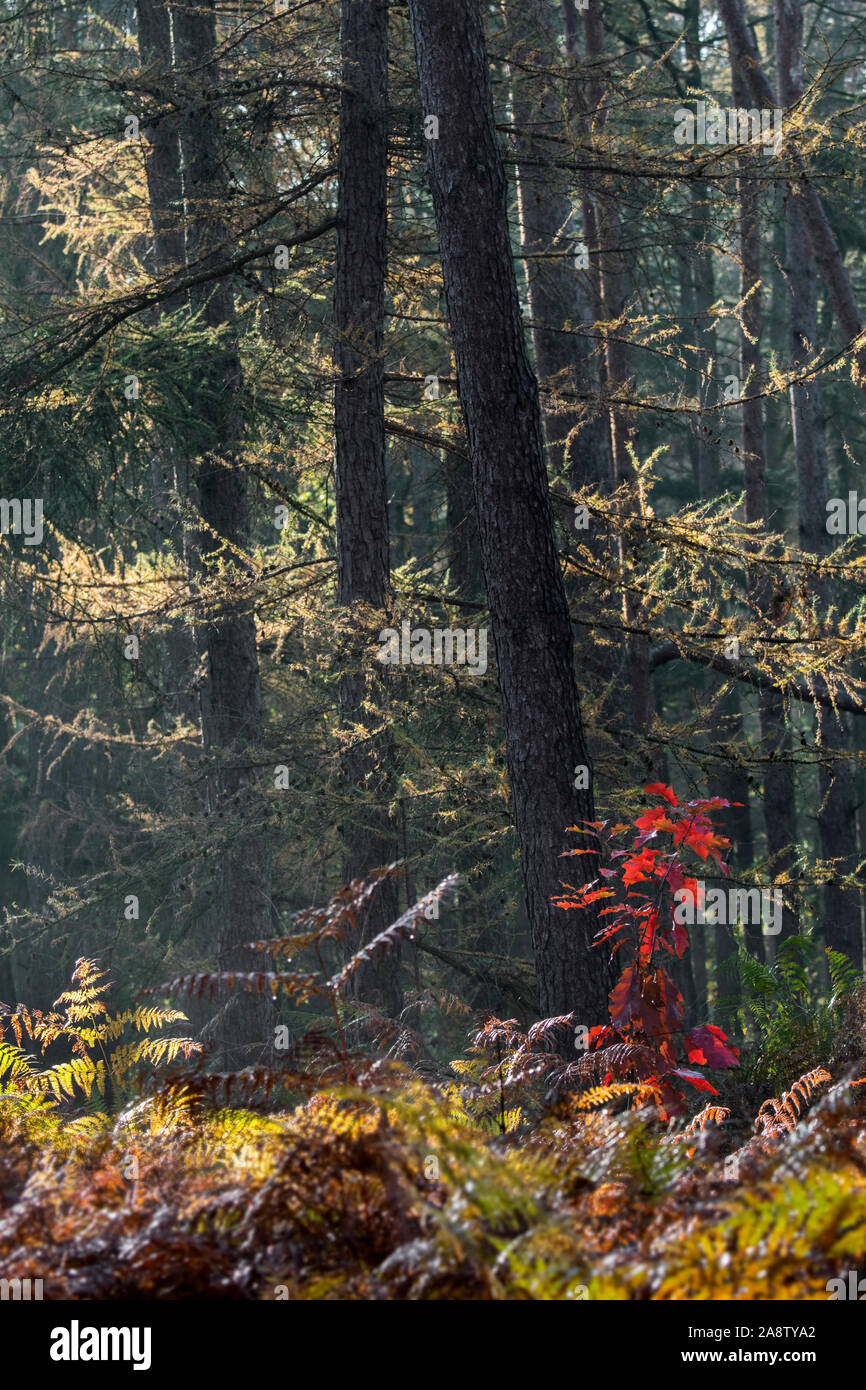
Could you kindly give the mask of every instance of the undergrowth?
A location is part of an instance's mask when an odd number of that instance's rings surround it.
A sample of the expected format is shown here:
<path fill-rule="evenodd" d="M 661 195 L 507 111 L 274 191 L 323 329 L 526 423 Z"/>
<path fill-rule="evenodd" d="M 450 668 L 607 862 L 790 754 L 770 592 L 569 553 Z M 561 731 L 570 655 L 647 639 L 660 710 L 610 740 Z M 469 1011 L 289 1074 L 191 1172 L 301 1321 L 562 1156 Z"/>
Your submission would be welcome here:
<path fill-rule="evenodd" d="M 680 808 L 670 788 L 650 787 L 666 804 L 636 821 L 640 840 L 619 859 L 624 892 L 612 893 L 613 871 L 604 874 L 613 921 L 598 935 L 622 956 L 622 975 L 610 995 L 611 1024 L 590 1030 L 582 1056 L 570 1050 L 581 1030 L 571 1014 L 521 1028 L 514 1019 L 486 1018 L 474 1029 L 467 1052 L 449 1065 L 414 1060 L 392 1032 L 364 1052 L 350 1051 L 344 988 L 360 962 L 410 936 L 457 880 L 448 879 L 330 974 L 319 950 L 325 940 L 345 947 L 376 881 L 348 887 L 325 909 L 301 913 L 290 936 L 250 945 L 271 951 L 275 971 L 188 977 L 147 992 L 196 994 L 222 987 L 264 990 L 318 1007 L 315 1025 L 273 1066 L 226 1074 L 209 1071 L 196 1042 L 175 1032 L 186 1020 L 179 1011 L 145 1005 L 113 1016 L 107 1007 L 108 982 L 94 961 L 78 961 L 72 986 L 48 1013 L 0 1005 L 0 1269 L 5 1280 L 42 1279 L 45 1299 L 428 1300 L 818 1300 L 866 1264 L 866 991 L 841 957 L 828 957 L 829 994 L 820 984 L 816 950 L 807 938 L 785 941 L 772 967 L 744 966 L 753 1037 L 742 1053 L 714 1024 L 677 1033 L 681 1002 L 658 952 L 681 957 L 689 940 L 668 923 L 667 891 L 685 881 L 679 856 L 720 850 L 704 801 Z M 756 1094 L 747 1127 L 730 1099 L 736 1093 L 741 1111 L 750 1087 Z M 647 848 L 661 834 L 672 836 L 673 849 Z"/>

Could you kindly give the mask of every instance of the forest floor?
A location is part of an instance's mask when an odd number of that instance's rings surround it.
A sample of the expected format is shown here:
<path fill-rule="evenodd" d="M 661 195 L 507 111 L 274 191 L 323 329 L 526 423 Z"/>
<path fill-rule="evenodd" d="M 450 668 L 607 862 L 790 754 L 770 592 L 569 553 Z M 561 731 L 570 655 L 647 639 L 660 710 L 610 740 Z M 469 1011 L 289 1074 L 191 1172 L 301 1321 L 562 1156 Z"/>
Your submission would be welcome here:
<path fill-rule="evenodd" d="M 0 1265 L 6 1279 L 42 1279 L 45 1299 L 355 1299 L 467 1300 L 657 1299 L 826 1300 L 856 1279 L 866 1262 L 866 1086 L 814 1077 L 768 1108 L 772 1122 L 731 1156 L 723 1124 L 672 1132 L 641 1113 L 579 1112 L 574 1098 L 561 1100 L 529 1126 L 505 1115 L 506 1133 L 490 1116 L 472 1118 L 453 1092 L 404 1074 L 370 1088 L 330 1087 L 279 1113 L 243 1108 L 215 1109 L 187 1090 L 165 1090 L 115 1115 L 60 1113 L 64 1107 L 8 1091 L 0 1097 Z"/>

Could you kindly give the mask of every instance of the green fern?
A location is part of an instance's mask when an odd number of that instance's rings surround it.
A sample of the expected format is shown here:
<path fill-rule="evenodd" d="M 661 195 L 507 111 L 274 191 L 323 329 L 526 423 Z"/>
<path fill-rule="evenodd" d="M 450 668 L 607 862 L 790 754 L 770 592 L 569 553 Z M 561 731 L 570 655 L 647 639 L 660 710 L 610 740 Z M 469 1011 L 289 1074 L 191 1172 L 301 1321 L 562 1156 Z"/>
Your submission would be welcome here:
<path fill-rule="evenodd" d="M 4 1006 L 0 1012 L 0 1081 L 5 1077 L 13 1092 L 44 1098 L 55 1104 L 81 1096 L 90 1103 L 98 1096 L 110 1112 L 118 1096 L 130 1092 L 142 1067 L 156 1068 L 201 1051 L 201 1045 L 190 1038 L 176 1036 L 141 1038 L 132 1042 L 119 1042 L 129 1027 L 143 1033 L 187 1020 L 179 1010 L 147 1006 L 110 1015 L 105 997 L 110 985 L 95 961 L 79 959 L 72 977 L 73 987 L 60 995 L 50 1013 L 18 1006 L 13 1012 Z M 70 1059 L 40 1070 L 35 1058 L 25 1053 L 20 1045 L 25 1034 L 44 1052 L 59 1040 L 69 1043 L 73 1055 Z M 5 1029 L 11 1030 L 16 1042 L 4 1041 Z"/>
<path fill-rule="evenodd" d="M 840 1007 L 860 982 L 858 972 L 845 955 L 829 948 L 825 952 L 830 983 L 829 995 L 820 970 L 821 951 L 811 936 L 793 935 L 780 944 L 773 965 L 762 964 L 741 949 L 736 959 L 743 992 L 743 1010 L 748 1031 L 757 1038 L 757 1045 L 743 1062 L 743 1074 L 780 1090 L 793 1073 L 803 1073 L 826 1061 L 832 1053 L 840 1022 Z"/>

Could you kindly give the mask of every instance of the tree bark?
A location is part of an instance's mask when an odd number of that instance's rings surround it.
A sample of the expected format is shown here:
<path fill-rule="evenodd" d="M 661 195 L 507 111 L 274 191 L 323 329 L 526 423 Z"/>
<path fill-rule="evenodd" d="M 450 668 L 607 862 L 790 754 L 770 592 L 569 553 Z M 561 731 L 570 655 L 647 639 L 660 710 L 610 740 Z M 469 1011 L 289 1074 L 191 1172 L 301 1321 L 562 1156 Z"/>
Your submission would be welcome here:
<path fill-rule="evenodd" d="M 825 520 L 829 492 L 820 393 L 816 382 L 793 382 L 789 392 L 797 474 L 799 543 L 810 554 L 826 556 L 832 548 Z M 843 713 L 831 711 L 822 714 L 818 721 L 820 743 L 829 760 L 818 764 L 818 825 L 822 859 L 836 863 L 838 873 L 852 872 L 858 861 L 852 780 L 846 757 L 851 742 Z M 815 261 L 806 238 L 801 196 L 791 187 L 785 200 L 786 272 L 789 294 L 789 371 L 809 361 L 817 351 L 818 333 Z M 799 0 L 775 0 L 775 22 L 778 100 L 781 107 L 790 108 L 803 97 L 805 82 L 802 63 L 803 16 Z M 824 919 L 827 944 L 846 953 L 862 969 L 861 915 L 858 897 L 832 880 L 824 889 Z M 832 584 L 828 581 L 817 586 L 818 597 L 826 611 L 833 604 Z"/>
<path fill-rule="evenodd" d="M 761 336 L 761 256 L 759 206 L 759 185 L 752 162 L 741 159 L 738 183 L 741 275 L 740 296 L 750 295 L 743 309 L 740 337 L 741 371 L 741 391 L 746 393 L 742 407 L 742 442 L 745 476 L 745 508 L 747 521 L 758 521 L 766 528 L 768 517 L 763 402 L 759 393 L 762 373 Z M 796 844 L 796 806 L 791 741 L 786 719 L 784 698 L 774 690 L 762 690 L 758 698 L 762 749 L 766 758 L 763 805 L 769 868 L 771 875 L 789 874 L 794 864 L 792 845 Z M 786 904 L 782 921 L 782 938 L 798 929 L 796 912 Z M 769 616 L 770 595 L 757 584 L 752 590 L 759 607 Z M 742 79 L 735 69 L 733 87 L 734 101 L 741 106 L 746 96 Z M 788 887 L 786 897 L 794 896 Z"/>
<path fill-rule="evenodd" d="M 545 160 L 552 152 L 559 155 L 566 135 L 559 97 L 544 78 L 528 74 L 527 67 L 554 72 L 558 57 L 549 27 L 549 0 L 508 0 L 506 11 L 511 58 L 511 79 L 517 161 L 517 190 L 535 365 L 539 381 L 548 391 L 543 418 L 550 470 L 556 478 L 566 473 L 574 489 L 604 484 L 604 420 L 590 399 L 597 393 L 586 342 L 577 331 L 589 319 L 589 310 L 573 260 L 581 237 L 576 233 L 568 174 Z M 585 402 L 580 410 L 556 403 L 556 390 L 566 387 Z"/>
<path fill-rule="evenodd" d="M 390 575 L 384 398 L 384 305 L 387 259 L 387 108 L 388 0 L 341 0 L 342 85 L 339 126 L 339 195 L 334 310 L 336 384 L 334 398 L 335 422 L 338 603 L 357 612 L 358 636 L 339 685 L 340 723 L 356 731 L 344 754 L 343 771 L 348 807 L 343 829 L 345 852 L 343 876 L 348 883 L 398 859 L 397 839 L 389 825 L 387 807 L 392 746 L 387 734 L 357 734 L 380 722 L 368 709 L 381 708 L 386 698 L 385 681 L 363 666 L 372 639 L 362 609 L 384 610 L 388 599 Z M 366 962 L 352 977 L 354 994 L 393 1018 L 402 1008 L 398 952 Z M 355 946 L 371 939 L 398 917 L 396 881 L 386 878 L 360 916 Z"/>
<path fill-rule="evenodd" d="M 203 576 L 221 563 L 226 581 L 236 583 L 243 577 L 250 527 L 248 480 L 239 458 L 242 430 L 240 414 L 241 366 L 236 343 L 233 295 L 230 280 L 223 278 L 191 290 L 190 306 L 219 337 L 217 345 L 203 358 L 199 391 L 202 448 L 196 471 L 202 531 L 194 550 Z M 230 238 L 224 211 L 230 204 L 217 94 L 219 89 L 215 0 L 197 0 L 174 8 L 175 61 L 186 91 L 187 107 L 181 125 L 185 211 L 185 253 L 187 262 L 205 268 L 217 264 Z M 221 616 L 208 621 L 206 676 L 201 693 L 202 742 L 212 764 L 208 785 L 209 814 L 221 817 L 229 806 L 237 816 L 251 812 L 255 805 L 248 753 L 262 741 L 262 702 L 254 613 L 242 602 L 220 599 Z M 222 971 L 248 970 L 264 964 L 242 948 L 243 943 L 272 936 L 269 848 L 260 831 L 237 834 L 222 861 L 219 888 L 218 964 Z M 274 1008 L 253 993 L 231 994 L 218 1017 L 215 1036 L 226 1066 L 247 1065 L 269 1055 Z"/>
<path fill-rule="evenodd" d="M 609 972 L 603 952 L 589 949 L 597 921 L 593 913 L 567 914 L 550 903 L 562 878 L 580 884 L 596 875 L 594 856 L 578 856 L 564 871 L 560 858 L 568 826 L 593 817 L 592 789 L 575 789 L 575 768 L 589 766 L 574 673 L 572 630 L 556 551 L 548 490 L 538 389 L 527 358 L 508 228 L 506 180 L 496 134 L 479 0 L 409 0 L 424 113 L 439 117 L 439 139 L 428 141 L 428 166 L 461 399 L 471 459 L 484 573 L 496 651 L 514 815 L 538 979 L 540 1008 L 548 1016 L 574 1010 L 581 1023 L 607 1020 Z"/>

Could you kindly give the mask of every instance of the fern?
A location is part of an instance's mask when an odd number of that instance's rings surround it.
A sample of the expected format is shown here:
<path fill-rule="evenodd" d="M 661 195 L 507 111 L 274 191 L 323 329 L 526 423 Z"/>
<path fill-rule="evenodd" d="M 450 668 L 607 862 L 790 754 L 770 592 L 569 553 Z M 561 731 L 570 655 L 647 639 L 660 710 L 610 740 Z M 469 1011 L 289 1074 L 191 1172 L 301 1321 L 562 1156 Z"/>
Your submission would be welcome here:
<path fill-rule="evenodd" d="M 576 1102 L 575 1107 L 576 1111 L 582 1112 L 595 1110 L 613 1102 L 631 1099 L 642 1096 L 646 1098 L 647 1091 L 652 1089 L 638 1084 L 620 1083 L 595 1086 L 581 1095 Z"/>
<path fill-rule="evenodd" d="M 99 1095 L 109 1110 L 117 1094 L 129 1090 L 142 1068 L 156 1068 L 202 1051 L 201 1044 L 184 1037 L 144 1038 L 131 1043 L 118 1042 L 129 1027 L 143 1033 L 186 1020 L 185 1015 L 174 1009 L 141 1007 L 110 1016 L 105 996 L 109 988 L 106 973 L 93 961 L 83 958 L 76 962 L 71 988 L 61 994 L 48 1014 L 19 1004 L 14 1011 L 0 1004 L 0 1072 L 15 1091 L 59 1103 L 81 1096 L 89 1102 Z M 35 1059 L 22 1052 L 20 1044 L 25 1034 L 44 1052 L 59 1041 L 67 1042 L 73 1055 L 70 1059 L 40 1070 Z M 4 1041 L 4 1029 L 9 1028 L 16 1040 L 14 1044 Z"/>

